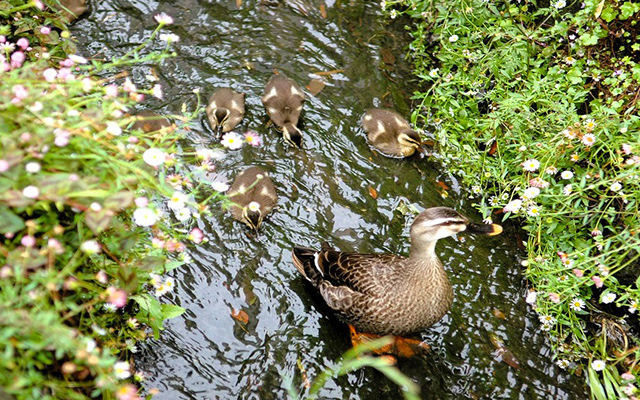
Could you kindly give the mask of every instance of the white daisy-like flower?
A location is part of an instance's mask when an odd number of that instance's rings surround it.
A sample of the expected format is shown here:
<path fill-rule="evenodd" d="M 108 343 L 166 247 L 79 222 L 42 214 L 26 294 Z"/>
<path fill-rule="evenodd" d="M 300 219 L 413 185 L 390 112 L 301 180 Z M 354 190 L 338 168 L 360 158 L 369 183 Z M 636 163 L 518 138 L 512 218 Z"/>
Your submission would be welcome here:
<path fill-rule="evenodd" d="M 622 188 L 622 186 L 620 182 L 613 182 L 611 186 L 610 185 L 610 190 L 614 191 L 615 192 L 620 191 Z"/>
<path fill-rule="evenodd" d="M 587 119 L 584 123 L 585 128 L 589 131 L 593 130 L 597 124 L 596 123 L 594 119 Z"/>
<path fill-rule="evenodd" d="M 566 359 L 560 359 L 556 361 L 556 365 L 562 369 L 565 369 L 569 367 L 570 365 L 570 361 Z"/>
<path fill-rule="evenodd" d="M 634 313 L 637 311 L 638 305 L 638 301 L 634 300 L 630 302 L 632 303 L 631 304 L 629 308 L 628 307 L 628 312 L 633 314 Z"/>
<path fill-rule="evenodd" d="M 175 279 L 171 277 L 168 277 L 163 284 L 165 287 L 166 292 L 170 292 L 174 290 L 175 286 Z"/>
<path fill-rule="evenodd" d="M 569 196 L 573 191 L 572 186 L 573 185 L 569 184 L 563 187 L 563 193 L 565 196 Z"/>
<path fill-rule="evenodd" d="M 588 133 L 584 135 L 583 134 L 582 140 L 581 140 L 584 145 L 588 147 L 590 147 L 594 145 L 596 141 L 596 137 L 594 134 Z"/>
<path fill-rule="evenodd" d="M 244 142 L 243 137 L 234 132 L 229 132 L 223 136 L 221 142 L 220 142 L 223 146 L 232 150 L 236 150 L 242 147 Z"/>
<path fill-rule="evenodd" d="M 155 148 L 150 148 L 143 153 L 143 158 L 144 162 L 151 166 L 156 167 L 161 165 L 165 162 L 166 156 L 163 150 Z"/>
<path fill-rule="evenodd" d="M 225 192 L 229 189 L 229 185 L 225 183 L 215 181 L 217 182 L 212 182 L 211 186 L 213 190 L 214 190 L 221 193 Z"/>
<path fill-rule="evenodd" d="M 561 9 L 565 7 L 566 5 L 566 1 L 564 0 L 558 0 L 552 5 L 557 9 Z"/>
<path fill-rule="evenodd" d="M 551 175 L 555 175 L 558 171 L 558 169 L 554 166 L 550 166 L 545 169 L 545 173 Z"/>
<path fill-rule="evenodd" d="M 34 186 L 28 186 L 24 188 L 22 193 L 24 197 L 30 198 L 33 199 L 37 198 L 39 196 L 40 192 L 38 188 Z"/>
<path fill-rule="evenodd" d="M 150 226 L 154 225 L 157 221 L 157 216 L 154 210 L 147 207 L 142 207 L 136 209 L 133 214 L 133 219 L 135 224 L 139 226 Z"/>
<path fill-rule="evenodd" d="M 552 324 L 544 323 L 543 323 L 540 328 L 543 331 L 550 331 L 552 327 Z"/>
<path fill-rule="evenodd" d="M 539 216 L 541 211 L 541 207 L 537 205 L 531 205 L 527 211 L 528 215 L 531 216 L 535 217 Z"/>
<path fill-rule="evenodd" d="M 83 242 L 80 248 L 86 254 L 91 255 L 100 253 L 101 249 L 100 245 L 97 241 L 93 240 L 88 240 L 84 242 Z"/>
<path fill-rule="evenodd" d="M 151 283 L 154 287 L 155 288 L 159 288 L 162 284 L 162 278 L 158 275 L 154 273 L 150 273 L 149 276 L 150 278 L 149 283 Z"/>
<path fill-rule="evenodd" d="M 175 191 L 169 200 L 167 204 L 170 209 L 177 210 L 184 209 L 187 201 L 188 199 L 187 195 L 182 192 L 178 191 Z"/>
<path fill-rule="evenodd" d="M 489 204 L 494 207 L 499 205 L 500 201 L 499 197 L 493 196 L 489 199 Z"/>
<path fill-rule="evenodd" d="M 117 379 L 125 379 L 130 377 L 131 376 L 129 363 L 127 362 L 116 362 L 114 365 L 114 374 Z"/>
<path fill-rule="evenodd" d="M 459 38 L 459 36 L 455 34 L 449 37 L 449 41 L 452 43 L 457 42 Z"/>
<path fill-rule="evenodd" d="M 36 173 L 40 171 L 41 169 L 41 165 L 37 162 L 30 162 L 26 164 L 25 169 L 28 173 Z"/>
<path fill-rule="evenodd" d="M 438 75 L 438 73 L 439 69 L 437 68 L 433 68 L 435 69 L 431 69 L 428 75 L 433 78 L 437 77 Z"/>
<path fill-rule="evenodd" d="M 117 306 L 115 304 L 106 302 L 103 306 L 103 309 L 107 312 L 112 313 L 116 311 L 117 310 Z"/>
<path fill-rule="evenodd" d="M 614 293 L 610 292 L 605 294 L 601 297 L 601 302 L 605 304 L 609 304 L 616 300 L 617 295 Z"/>
<path fill-rule="evenodd" d="M 179 37 L 178 35 L 171 33 L 167 34 L 160 34 L 159 36 L 160 40 L 167 42 L 169 44 L 178 42 L 180 38 Z"/>
<path fill-rule="evenodd" d="M 522 207 L 522 200 L 518 199 L 515 199 L 510 202 L 504 207 L 503 211 L 506 212 L 511 212 L 515 213 L 519 212 Z"/>
<path fill-rule="evenodd" d="M 534 291 L 529 291 L 525 299 L 526 303 L 532 305 L 536 303 L 538 293 Z"/>
<path fill-rule="evenodd" d="M 569 307 L 575 311 L 582 311 L 585 305 L 585 301 L 583 299 L 579 298 L 574 298 L 571 302 Z"/>
<path fill-rule="evenodd" d="M 106 131 L 110 134 L 114 136 L 119 136 L 122 134 L 122 130 L 120 126 L 117 123 L 113 122 L 108 122 L 107 125 Z"/>
<path fill-rule="evenodd" d="M 602 360 L 593 360 L 591 364 L 592 369 L 596 371 L 601 371 L 605 369 L 606 367 L 606 363 Z"/>
<path fill-rule="evenodd" d="M 525 199 L 532 199 L 536 197 L 540 194 L 540 189 L 536 187 L 530 187 L 524 190 L 522 198 L 523 197 Z"/>
<path fill-rule="evenodd" d="M 176 219 L 177 219 L 182 222 L 186 221 L 187 220 L 191 217 L 191 213 L 190 209 L 185 207 L 176 211 L 175 212 Z"/>
<path fill-rule="evenodd" d="M 548 324 L 551 325 L 555 324 L 556 320 L 553 316 L 547 315 L 539 315 L 539 321 L 544 324 Z"/>
<path fill-rule="evenodd" d="M 168 25 L 173 23 L 174 21 L 172 17 L 163 12 L 161 12 L 161 13 L 154 16 L 154 18 L 159 24 Z"/>
<path fill-rule="evenodd" d="M 532 172 L 536 171 L 540 167 L 540 163 L 538 160 L 534 159 L 528 159 L 522 163 L 523 169 L 526 171 Z"/>
<path fill-rule="evenodd" d="M 565 180 L 569 180 L 569 179 L 573 178 L 574 175 L 572 171 L 566 170 L 561 173 L 561 178 Z"/>

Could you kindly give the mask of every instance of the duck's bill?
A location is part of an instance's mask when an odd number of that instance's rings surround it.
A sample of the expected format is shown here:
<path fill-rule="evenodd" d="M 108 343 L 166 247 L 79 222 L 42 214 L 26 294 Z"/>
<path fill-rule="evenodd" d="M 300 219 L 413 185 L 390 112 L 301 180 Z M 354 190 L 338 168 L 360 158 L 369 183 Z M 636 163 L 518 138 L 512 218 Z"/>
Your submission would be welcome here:
<path fill-rule="evenodd" d="M 481 224 L 471 223 L 467 225 L 467 229 L 463 232 L 474 234 L 480 234 L 492 236 L 498 235 L 502 233 L 503 229 L 500 225 L 494 224 Z"/>

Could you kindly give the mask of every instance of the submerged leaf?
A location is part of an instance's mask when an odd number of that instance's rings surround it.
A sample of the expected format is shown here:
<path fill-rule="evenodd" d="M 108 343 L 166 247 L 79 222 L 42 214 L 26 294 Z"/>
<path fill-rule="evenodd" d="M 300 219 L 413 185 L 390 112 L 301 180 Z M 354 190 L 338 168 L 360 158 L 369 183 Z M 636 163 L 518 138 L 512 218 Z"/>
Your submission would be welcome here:
<path fill-rule="evenodd" d="M 241 309 L 239 310 L 233 309 L 231 313 L 231 317 L 235 320 L 243 324 L 247 324 L 249 321 L 249 317 L 247 313 L 243 310 Z"/>
<path fill-rule="evenodd" d="M 312 79 L 307 86 L 307 88 L 311 93 L 311 94 L 315 96 L 321 92 L 324 88 L 325 84 L 322 80 L 318 79 Z"/>

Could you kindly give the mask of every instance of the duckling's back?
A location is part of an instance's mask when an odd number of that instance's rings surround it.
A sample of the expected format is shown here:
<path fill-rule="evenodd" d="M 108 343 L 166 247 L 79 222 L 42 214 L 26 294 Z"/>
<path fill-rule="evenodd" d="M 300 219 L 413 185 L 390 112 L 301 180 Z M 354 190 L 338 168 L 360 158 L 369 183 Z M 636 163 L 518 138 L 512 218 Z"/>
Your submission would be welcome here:
<path fill-rule="evenodd" d="M 262 214 L 265 215 L 271 211 L 277 203 L 277 194 L 274 186 L 266 171 L 259 167 L 249 167 L 238 175 L 235 179 L 230 188 L 228 194 L 229 199 L 235 204 L 230 210 L 234 218 L 239 221 L 243 220 L 242 209 L 253 202 L 258 203 Z"/>
<path fill-rule="evenodd" d="M 288 123 L 297 126 L 305 98 L 304 94 L 295 82 L 290 79 L 280 75 L 273 75 L 265 87 L 265 92 L 262 101 L 269 116 L 275 125 L 281 128 Z"/>

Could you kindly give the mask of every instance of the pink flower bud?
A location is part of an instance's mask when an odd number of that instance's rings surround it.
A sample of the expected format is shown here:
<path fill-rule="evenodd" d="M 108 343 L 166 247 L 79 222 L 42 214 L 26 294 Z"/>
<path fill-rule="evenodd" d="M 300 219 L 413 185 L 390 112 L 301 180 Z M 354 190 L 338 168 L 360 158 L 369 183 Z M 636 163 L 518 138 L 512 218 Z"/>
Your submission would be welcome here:
<path fill-rule="evenodd" d="M 549 298 L 552 302 L 557 303 L 561 302 L 560 301 L 560 298 L 558 294 L 556 293 L 549 293 Z"/>
<path fill-rule="evenodd" d="M 40 33 L 44 35 L 49 35 L 51 32 L 51 28 L 47 26 L 44 26 L 40 28 Z"/>
<path fill-rule="evenodd" d="M 575 276 L 580 278 L 581 277 L 584 275 L 584 271 L 576 268 L 572 270 L 574 271 L 573 272 Z"/>
<path fill-rule="evenodd" d="M 24 50 L 26 50 L 29 46 L 29 41 L 25 38 L 20 38 L 16 43 L 18 46 Z"/>
<path fill-rule="evenodd" d="M 601 288 L 603 286 L 603 282 L 601 278 L 597 276 L 594 276 L 591 278 L 597 288 Z"/>

